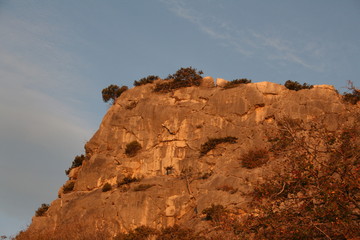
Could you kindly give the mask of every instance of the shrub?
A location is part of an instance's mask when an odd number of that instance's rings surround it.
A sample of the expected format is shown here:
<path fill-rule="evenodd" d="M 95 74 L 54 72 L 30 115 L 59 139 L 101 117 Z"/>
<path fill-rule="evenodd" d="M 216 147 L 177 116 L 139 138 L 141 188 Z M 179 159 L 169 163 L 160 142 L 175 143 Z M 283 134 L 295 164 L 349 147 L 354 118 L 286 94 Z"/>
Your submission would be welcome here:
<path fill-rule="evenodd" d="M 296 81 L 287 80 L 284 85 L 284 86 L 290 90 L 298 91 L 304 89 L 309 89 L 313 88 L 313 85 L 309 85 L 306 83 L 302 84 L 302 85 Z"/>
<path fill-rule="evenodd" d="M 116 85 L 111 85 L 102 90 L 102 97 L 104 102 L 112 101 L 110 102 L 113 104 L 114 104 L 116 99 L 124 92 L 129 89 L 127 88 L 129 87 L 125 86 L 120 87 Z"/>
<path fill-rule="evenodd" d="M 349 239 L 360 237 L 359 228 L 360 209 L 359 200 L 360 193 L 358 182 L 360 175 L 360 143 L 359 115 L 353 115 L 357 121 L 353 125 L 333 132 L 327 130 L 322 124 L 314 122 L 306 126 L 302 122 L 290 121 L 285 121 L 279 124 L 279 132 L 277 136 L 281 142 L 284 135 L 288 143 L 278 150 L 284 160 L 279 167 L 277 175 L 265 178 L 263 183 L 258 184 L 255 188 L 253 194 L 254 199 L 252 203 L 254 208 L 258 209 L 259 214 L 248 219 L 244 225 L 243 232 L 255 233 L 255 239 Z M 286 131 L 290 134 L 281 134 Z"/>
<path fill-rule="evenodd" d="M 215 148 L 218 144 L 225 143 L 235 144 L 237 140 L 237 138 L 235 137 L 225 137 L 223 138 L 209 138 L 209 140 L 205 143 L 201 145 L 200 152 L 200 156 L 204 156 L 205 155 L 211 150 Z"/>
<path fill-rule="evenodd" d="M 158 231 L 156 229 L 149 227 L 145 226 L 142 226 L 138 227 L 132 231 L 129 231 L 129 233 L 121 233 L 117 235 L 114 239 L 115 240 L 143 240 L 148 239 L 152 236 L 154 236 L 158 235 Z"/>
<path fill-rule="evenodd" d="M 134 191 L 144 191 L 156 185 L 154 184 L 141 184 L 137 186 L 134 188 Z"/>
<path fill-rule="evenodd" d="M 168 76 L 165 80 L 169 80 L 169 82 L 161 83 L 156 84 L 156 85 L 154 89 L 155 92 L 161 92 L 163 93 L 170 92 L 175 89 L 186 87 L 196 86 L 200 86 L 202 77 L 201 78 L 202 71 L 198 71 L 191 67 L 187 67 L 189 68 L 183 68 L 179 69 L 176 73 Z"/>
<path fill-rule="evenodd" d="M 81 166 L 83 162 L 86 158 L 83 154 L 79 156 L 77 155 L 74 159 L 71 166 L 68 170 L 65 170 L 66 175 L 69 175 L 70 171 L 74 168 Z"/>
<path fill-rule="evenodd" d="M 140 179 L 135 177 L 127 176 L 128 177 L 124 177 L 122 181 L 117 183 L 118 187 L 129 184 L 133 182 L 139 182 L 140 180 Z"/>
<path fill-rule="evenodd" d="M 102 192 L 106 192 L 111 190 L 112 188 L 111 184 L 107 183 L 105 183 L 102 188 Z"/>
<path fill-rule="evenodd" d="M 251 83 L 251 80 L 249 80 L 245 78 L 241 79 L 236 79 L 225 84 L 224 89 L 227 89 L 236 87 L 241 84 L 246 84 Z"/>
<path fill-rule="evenodd" d="M 226 216 L 228 212 L 226 208 L 222 205 L 216 205 L 212 204 L 211 206 L 212 207 L 206 208 L 201 212 L 204 214 L 206 214 L 205 219 L 206 220 L 213 221 L 211 222 L 217 223 L 221 222 Z"/>
<path fill-rule="evenodd" d="M 142 147 L 140 143 L 136 141 L 134 141 L 130 142 L 130 143 L 126 145 L 125 154 L 129 157 L 134 157 Z"/>
<path fill-rule="evenodd" d="M 242 165 L 242 167 L 250 169 L 256 168 L 261 166 L 265 164 L 269 161 L 269 158 L 268 151 L 264 149 L 260 149 L 262 150 L 251 150 L 245 154 L 241 157 Z"/>
<path fill-rule="evenodd" d="M 357 89 L 350 80 L 349 82 L 348 80 L 348 89 L 351 90 L 351 93 L 344 93 L 343 100 L 346 102 L 348 102 L 353 105 L 358 104 L 356 103 L 360 101 L 360 89 Z"/>
<path fill-rule="evenodd" d="M 156 80 L 160 78 L 158 76 L 150 75 L 144 78 L 142 78 L 138 81 L 135 80 L 133 85 L 135 86 L 139 86 L 144 85 L 149 83 L 153 83 Z"/>
<path fill-rule="evenodd" d="M 51 205 L 47 204 L 43 203 L 44 204 L 40 204 L 42 205 L 36 210 L 35 215 L 37 217 L 39 217 L 44 216 L 50 206 Z"/>
<path fill-rule="evenodd" d="M 74 181 L 70 181 L 66 183 L 63 185 L 63 193 L 65 194 L 70 192 L 73 191 L 75 184 L 75 182 Z"/>
<path fill-rule="evenodd" d="M 186 228 L 183 228 L 178 225 L 175 225 L 171 227 L 164 228 L 156 239 L 157 240 L 205 240 L 206 238 L 201 236 L 198 234 L 194 232 L 194 230 Z"/>

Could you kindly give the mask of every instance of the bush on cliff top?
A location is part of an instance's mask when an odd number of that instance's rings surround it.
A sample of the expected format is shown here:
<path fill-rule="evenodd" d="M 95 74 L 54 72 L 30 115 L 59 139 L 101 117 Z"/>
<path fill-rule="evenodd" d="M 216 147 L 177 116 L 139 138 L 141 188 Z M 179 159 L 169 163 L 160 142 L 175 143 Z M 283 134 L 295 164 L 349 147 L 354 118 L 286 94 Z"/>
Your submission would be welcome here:
<path fill-rule="evenodd" d="M 244 78 L 242 79 L 236 79 L 226 83 L 224 87 L 224 89 L 227 89 L 236 87 L 240 85 L 241 84 L 246 84 L 251 83 L 251 80 Z"/>
<path fill-rule="evenodd" d="M 135 86 L 139 86 L 144 85 L 149 83 L 153 83 L 155 80 L 159 79 L 159 77 L 154 75 L 149 75 L 149 76 L 142 78 L 141 79 L 137 81 L 135 80 L 133 85 Z"/>
<path fill-rule="evenodd" d="M 302 84 L 302 85 L 296 81 L 287 80 L 284 85 L 284 86 L 290 90 L 298 91 L 304 89 L 309 89 L 313 88 L 313 85 L 309 85 L 306 83 Z"/>
<path fill-rule="evenodd" d="M 110 101 L 112 105 L 113 104 L 114 104 L 116 99 L 124 92 L 129 89 L 127 88 L 129 87 L 125 86 L 120 87 L 116 85 L 111 85 L 102 90 L 102 97 L 104 102 L 106 102 Z"/>
<path fill-rule="evenodd" d="M 163 92 L 161 93 L 171 92 L 171 91 L 179 88 L 195 86 L 200 86 L 202 77 L 200 76 L 204 73 L 202 71 L 198 71 L 194 68 L 190 67 L 186 68 L 182 68 L 180 69 L 175 73 L 170 75 L 164 80 L 169 80 L 168 82 L 155 84 L 156 85 L 154 89 L 155 92 Z"/>
<path fill-rule="evenodd" d="M 350 93 L 346 93 L 345 91 L 343 98 L 344 101 L 354 105 L 358 103 L 360 100 L 360 89 L 357 89 L 350 80 L 349 82 L 348 80 L 348 89 L 352 92 Z"/>

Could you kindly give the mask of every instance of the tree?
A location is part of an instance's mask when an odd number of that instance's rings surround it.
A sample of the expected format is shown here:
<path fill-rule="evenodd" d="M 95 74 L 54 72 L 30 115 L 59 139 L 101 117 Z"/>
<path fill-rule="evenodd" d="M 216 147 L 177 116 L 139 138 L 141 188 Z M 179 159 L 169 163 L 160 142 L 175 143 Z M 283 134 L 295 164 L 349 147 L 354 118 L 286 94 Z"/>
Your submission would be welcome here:
<path fill-rule="evenodd" d="M 125 86 L 120 87 L 116 85 L 111 85 L 102 90 L 102 97 L 104 102 L 112 101 L 110 102 L 113 104 L 114 104 L 116 99 L 124 92 L 129 89 L 127 88 L 129 87 Z"/>

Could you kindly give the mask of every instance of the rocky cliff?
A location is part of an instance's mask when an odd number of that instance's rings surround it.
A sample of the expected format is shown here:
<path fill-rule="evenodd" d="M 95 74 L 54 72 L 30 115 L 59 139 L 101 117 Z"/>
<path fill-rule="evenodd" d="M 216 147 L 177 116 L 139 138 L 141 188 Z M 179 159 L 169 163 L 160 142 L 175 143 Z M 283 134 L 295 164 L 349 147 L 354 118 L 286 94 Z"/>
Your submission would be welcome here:
<path fill-rule="evenodd" d="M 213 85 L 211 78 L 205 78 L 201 86 L 181 88 L 168 93 L 153 93 L 154 84 L 148 84 L 133 88 L 123 93 L 109 109 L 102 121 L 99 129 L 86 145 L 86 157 L 81 166 L 70 170 L 69 180 L 64 186 L 75 185 L 68 191 L 64 191 L 64 187 L 59 190 L 59 198 L 53 201 L 45 215 L 33 218 L 29 231 L 52 231 L 71 225 L 94 229 L 105 229 L 113 236 L 120 232 L 126 232 L 143 225 L 158 229 L 176 224 L 193 229 L 198 232 L 208 231 L 211 227 L 210 223 L 204 220 L 203 210 L 214 204 L 222 205 L 241 215 L 248 214 L 251 209 L 248 204 L 252 201 L 251 193 L 257 183 L 273 172 L 280 166 L 275 156 L 270 156 L 269 161 L 259 167 L 249 168 L 243 167 L 241 156 L 252 150 L 265 150 L 270 148 L 269 138 L 278 127 L 279 121 L 286 118 L 299 119 L 305 122 L 319 122 L 329 131 L 335 131 L 354 119 L 355 113 L 359 111 L 359 105 L 351 105 L 343 102 L 342 98 L 332 86 L 318 85 L 311 89 L 292 91 L 279 84 L 267 82 L 241 84 L 236 87 L 228 89 Z M 127 145 L 136 140 L 142 147 L 136 154 L 130 155 L 125 153 Z M 204 144 L 215 139 L 224 139 L 232 136 L 236 142 L 220 142 L 204 151 Z M 103 189 L 106 183 L 109 189 Z"/>

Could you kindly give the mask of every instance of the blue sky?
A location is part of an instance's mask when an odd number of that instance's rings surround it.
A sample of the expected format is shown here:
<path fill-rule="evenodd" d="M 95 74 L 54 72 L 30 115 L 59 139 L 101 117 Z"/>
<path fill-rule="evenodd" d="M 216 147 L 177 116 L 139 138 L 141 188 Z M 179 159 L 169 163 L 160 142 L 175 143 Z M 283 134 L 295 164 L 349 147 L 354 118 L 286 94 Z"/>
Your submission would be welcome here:
<path fill-rule="evenodd" d="M 192 66 L 204 72 L 204 76 L 220 77 L 225 79 L 248 78 L 254 82 L 269 81 L 282 84 L 289 79 L 303 83 L 333 85 L 341 92 L 345 92 L 346 80 L 352 80 L 356 86 L 360 86 L 360 1 L 356 0 L 225 0 L 221 1 L 211 0 L 68 0 L 57 1 L 37 0 L 0 0 L 0 222 L 0 235 L 11 235 L 26 227 L 30 222 L 35 210 L 43 203 L 49 203 L 57 197 L 57 189 L 67 180 L 64 172 L 70 165 L 75 155 L 82 154 L 84 145 L 97 129 L 108 107 L 101 99 L 101 90 L 111 84 L 132 86 L 133 81 L 149 75 L 164 77 L 182 67 Z"/>

